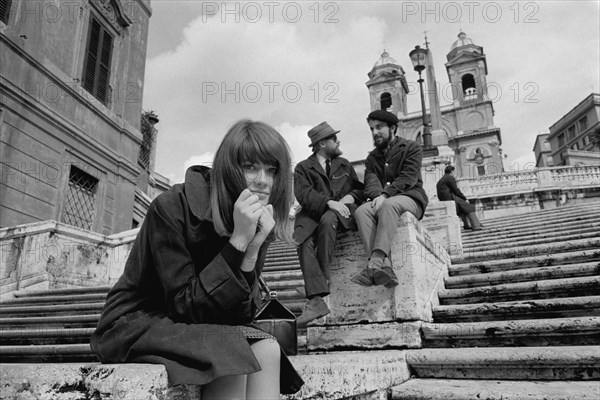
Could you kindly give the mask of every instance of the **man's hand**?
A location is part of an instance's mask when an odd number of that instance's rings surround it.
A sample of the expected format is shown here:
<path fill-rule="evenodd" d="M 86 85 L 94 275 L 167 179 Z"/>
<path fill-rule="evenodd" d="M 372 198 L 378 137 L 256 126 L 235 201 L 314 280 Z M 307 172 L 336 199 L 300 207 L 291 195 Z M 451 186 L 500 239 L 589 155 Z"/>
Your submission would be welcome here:
<path fill-rule="evenodd" d="M 340 201 L 341 203 L 346 204 L 354 204 L 355 200 L 354 201 L 354 197 L 349 194 L 345 195 Z"/>
<path fill-rule="evenodd" d="M 371 205 L 371 206 L 376 213 L 386 199 L 390 196 L 384 193 L 372 200 Z"/>
<path fill-rule="evenodd" d="M 335 201 L 330 199 L 327 203 L 328 207 L 333 210 L 338 212 L 341 216 L 345 218 L 349 218 L 350 216 L 350 211 L 346 205 L 341 202 Z"/>

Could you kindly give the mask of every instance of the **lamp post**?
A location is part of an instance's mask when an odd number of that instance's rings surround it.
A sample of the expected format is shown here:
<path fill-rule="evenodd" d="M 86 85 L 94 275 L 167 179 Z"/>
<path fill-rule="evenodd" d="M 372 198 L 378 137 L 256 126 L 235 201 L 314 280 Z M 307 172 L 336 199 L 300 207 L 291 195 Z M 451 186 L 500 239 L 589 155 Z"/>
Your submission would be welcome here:
<path fill-rule="evenodd" d="M 415 71 L 417 71 L 419 75 L 418 84 L 419 82 L 421 101 L 422 114 L 423 132 L 423 157 L 431 157 L 439 155 L 437 147 L 432 145 L 432 141 L 430 128 L 427 122 L 426 115 L 425 100 L 423 86 L 424 79 L 423 79 L 421 74 L 425 67 L 428 50 L 424 49 L 417 45 L 409 54 L 412 63 Z"/>

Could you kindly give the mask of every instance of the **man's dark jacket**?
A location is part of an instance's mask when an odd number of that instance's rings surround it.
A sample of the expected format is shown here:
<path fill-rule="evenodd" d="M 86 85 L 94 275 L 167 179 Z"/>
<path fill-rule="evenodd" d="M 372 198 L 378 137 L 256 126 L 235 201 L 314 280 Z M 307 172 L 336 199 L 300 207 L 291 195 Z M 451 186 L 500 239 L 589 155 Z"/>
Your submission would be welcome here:
<path fill-rule="evenodd" d="M 354 168 L 348 160 L 342 157 L 337 157 L 331 160 L 331 178 L 328 178 L 320 164 L 315 153 L 296 165 L 294 173 L 294 194 L 302 208 L 295 218 L 295 224 L 294 239 L 300 244 L 310 237 L 317 228 L 321 217 L 329 209 L 326 203 L 330 200 L 338 201 L 349 193 L 354 199 L 354 204 L 348 205 L 353 216 L 354 210 L 364 201 L 363 192 L 364 185 L 359 180 Z M 355 229 L 355 223 L 354 218 L 343 218 L 338 213 L 338 219 L 345 229 Z"/>
<path fill-rule="evenodd" d="M 367 198 L 373 199 L 384 193 L 391 197 L 398 195 L 404 195 L 410 197 L 420 206 L 424 213 L 428 203 L 428 198 L 424 190 L 421 176 L 422 150 L 420 145 L 413 141 L 404 139 L 397 136 L 390 144 L 387 153 L 377 147 L 370 152 L 366 160 L 365 177 L 365 189 L 364 193 Z"/>
<path fill-rule="evenodd" d="M 436 186 L 437 196 L 440 201 L 447 201 L 452 200 L 456 202 L 457 215 L 466 215 L 475 211 L 475 206 L 469 203 L 468 202 L 466 197 L 458 187 L 455 179 L 451 174 L 446 174 L 437 182 Z"/>

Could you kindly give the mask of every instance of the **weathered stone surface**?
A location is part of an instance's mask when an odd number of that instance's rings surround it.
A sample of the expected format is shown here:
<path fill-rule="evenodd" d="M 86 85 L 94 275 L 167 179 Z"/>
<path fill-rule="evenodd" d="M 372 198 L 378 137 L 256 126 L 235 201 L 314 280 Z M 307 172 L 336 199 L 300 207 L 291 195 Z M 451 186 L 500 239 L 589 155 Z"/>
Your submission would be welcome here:
<path fill-rule="evenodd" d="M 283 397 L 289 400 L 328 400 L 349 398 L 355 396 L 359 399 L 372 400 L 384 400 L 387 389 L 409 380 L 410 374 L 405 358 L 405 352 L 396 350 L 387 351 L 345 352 L 316 355 L 306 355 L 291 357 L 291 361 L 305 381 L 303 388 L 296 394 Z"/>
<path fill-rule="evenodd" d="M 588 316 L 584 317 L 501 321 L 455 323 L 423 324 L 421 328 L 428 347 L 465 347 L 506 346 L 512 345 L 521 346 L 575 345 L 596 344 L 600 335 L 600 317 Z"/>
<path fill-rule="evenodd" d="M 372 324 L 365 324 L 330 326 L 316 327 L 308 327 L 307 331 L 309 351 L 331 351 L 353 349 L 367 350 L 372 349 L 399 348 L 421 348 L 422 344 L 420 330 L 421 322 L 390 322 L 392 323 Z"/>
<path fill-rule="evenodd" d="M 62 364 L 0 364 L 0 400 L 74 400 L 97 399 L 132 400 L 157 400 L 176 399 L 178 394 L 168 387 L 166 371 L 163 365 L 139 364 L 129 364 L 66 363 Z M 284 397 L 290 400 L 310 400 L 314 399 L 327 400 L 339 399 L 353 396 L 366 400 L 384 400 L 388 389 L 407 380 L 410 376 L 404 352 L 395 350 L 385 351 L 355 352 L 291 357 L 292 363 L 306 382 L 301 391 L 296 394 Z M 198 394 L 198 387 L 192 387 L 185 391 Z"/>
<path fill-rule="evenodd" d="M 450 349 L 433 349 L 407 350 L 407 361 L 416 375 L 421 378 L 464 379 L 501 379 L 524 380 L 598 380 L 600 376 L 600 346 L 553 346 L 549 347 L 524 347 L 520 348 L 502 347 Z"/>
<path fill-rule="evenodd" d="M 481 286 L 517 282 L 539 280 L 589 276 L 598 274 L 600 271 L 600 261 L 594 261 L 585 263 L 576 263 L 545 267 L 541 267 L 504 271 L 486 273 L 482 274 L 464 275 L 445 278 L 445 286 L 447 289 L 456 288 L 477 287 Z"/>
<path fill-rule="evenodd" d="M 399 285 L 391 290 L 381 286 L 365 287 L 353 283 L 349 280 L 361 271 L 367 263 L 362 244 L 357 233 L 351 232 L 341 236 L 336 247 L 331 268 L 329 306 L 332 312 L 325 319 L 325 325 L 353 324 L 363 322 L 377 322 L 431 320 L 431 306 L 437 304 L 437 288 L 443 284 L 443 278 L 446 274 L 449 258 L 442 246 L 432 241 L 423 227 L 412 214 L 406 213 L 401 216 L 396 239 L 391 250 L 394 269 L 398 277 Z"/>
<path fill-rule="evenodd" d="M 435 306 L 434 311 L 436 321 L 441 322 L 474 321 L 484 321 L 508 319 L 527 319 L 544 317 L 548 318 L 571 317 L 594 315 L 600 310 L 600 296 L 587 296 L 580 297 L 518 301 L 491 303 L 448 305 Z"/>
<path fill-rule="evenodd" d="M 107 236 L 91 232 L 53 221 L 22 225 L 14 228 L 0 229 L 0 293 L 4 297 L 12 291 L 26 289 L 43 289 L 78 286 L 94 286 L 114 284 L 121 274 L 138 230 L 133 230 Z"/>
<path fill-rule="evenodd" d="M 454 201 L 440 201 L 432 200 L 428 205 L 421 223 L 426 227 L 431 238 L 436 242 L 440 243 L 451 256 L 461 256 L 463 252 L 463 247 L 461 229 L 461 225 L 458 217 L 456 213 L 456 206 Z"/>
<path fill-rule="evenodd" d="M 167 390 L 167 376 L 164 366 L 147 364 L 117 364 L 111 365 L 89 364 L 2 364 L 0 374 L 2 384 L 0 388 L 0 400 L 22 399 L 57 400 L 81 400 L 93 398 L 106 398 L 122 400 L 137 400 L 141 399 L 156 400 L 162 400 L 166 398 Z"/>
<path fill-rule="evenodd" d="M 391 399 L 396 400 L 522 400 L 597 400 L 600 396 L 600 385 L 596 382 L 558 382 L 536 381 L 525 382 L 519 381 L 504 381 L 456 380 L 432 380 L 413 379 L 393 388 Z"/>

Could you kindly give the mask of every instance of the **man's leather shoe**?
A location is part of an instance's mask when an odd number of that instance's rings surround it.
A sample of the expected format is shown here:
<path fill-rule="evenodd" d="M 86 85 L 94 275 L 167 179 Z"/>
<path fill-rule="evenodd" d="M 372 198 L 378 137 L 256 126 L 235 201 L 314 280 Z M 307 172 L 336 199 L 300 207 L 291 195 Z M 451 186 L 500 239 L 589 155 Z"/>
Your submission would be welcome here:
<path fill-rule="evenodd" d="M 392 288 L 398 285 L 398 279 L 393 269 L 390 261 L 386 257 L 381 268 L 375 270 L 373 277 L 375 284 L 384 286 L 387 288 Z"/>
<path fill-rule="evenodd" d="M 373 279 L 373 269 L 368 267 L 364 269 L 363 269 L 359 274 L 351 278 L 351 282 L 355 283 L 362 286 L 374 286 L 375 284 L 374 280 Z"/>
<path fill-rule="evenodd" d="M 330 312 L 330 310 L 324 301 L 320 296 L 316 296 L 309 300 L 304 309 L 302 313 L 297 320 L 297 326 L 303 326 L 316 319 L 328 315 Z"/>

